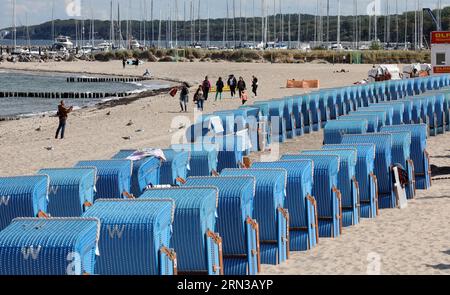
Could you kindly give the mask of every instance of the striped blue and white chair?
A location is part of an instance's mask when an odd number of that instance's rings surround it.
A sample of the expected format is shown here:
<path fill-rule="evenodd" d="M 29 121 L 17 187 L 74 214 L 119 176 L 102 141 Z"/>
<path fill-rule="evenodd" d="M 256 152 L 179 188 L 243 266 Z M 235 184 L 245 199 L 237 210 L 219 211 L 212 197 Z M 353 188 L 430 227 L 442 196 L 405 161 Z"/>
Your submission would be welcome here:
<path fill-rule="evenodd" d="M 47 217 L 49 178 L 47 175 L 36 175 L 34 176 L 8 177 L 0 177 L 0 231 L 7 227 L 15 217 Z"/>
<path fill-rule="evenodd" d="M 172 246 L 177 253 L 178 269 L 178 274 L 183 275 L 201 274 L 214 275 L 219 275 L 223 273 L 222 239 L 216 232 L 216 221 L 218 201 L 218 189 L 213 187 L 179 187 L 177 188 L 170 188 L 152 189 L 148 190 L 142 195 L 140 199 L 173 199 L 175 202 L 175 216 L 173 226 Z"/>
<path fill-rule="evenodd" d="M 310 160 L 294 160 L 292 161 L 260 162 L 253 163 L 252 168 L 259 169 L 285 169 L 287 172 L 287 185 L 285 207 L 288 211 L 290 224 L 289 229 L 290 251 L 304 251 L 311 249 L 317 245 L 319 237 L 318 229 L 317 208 L 316 199 L 312 196 L 313 174 L 313 162 Z"/>
<path fill-rule="evenodd" d="M 31 276 L 53 276 L 76 275 L 96 275 L 96 261 L 98 254 L 98 243 L 100 227 L 100 221 L 95 218 L 17 218 L 5 229 L 0 232 L 0 275 Z"/>
<path fill-rule="evenodd" d="M 415 181 L 414 164 L 411 158 L 411 151 L 412 135 L 410 131 L 386 131 L 389 129 L 384 129 L 386 130 L 382 130 L 382 133 L 388 133 L 393 135 L 393 146 L 392 155 L 393 163 L 400 164 L 403 168 L 408 174 L 408 185 L 405 187 L 408 199 L 413 199 L 415 196 Z"/>
<path fill-rule="evenodd" d="M 318 211 L 318 215 L 319 237 L 339 237 L 342 232 L 342 200 L 341 193 L 337 187 L 338 183 L 339 162 L 340 160 L 339 156 L 331 155 L 284 155 L 280 160 L 312 160 L 314 163 L 314 173 L 313 188 L 312 192 L 317 201 Z"/>
<path fill-rule="evenodd" d="M 366 120 L 368 123 L 367 133 L 374 133 L 378 132 L 379 124 L 379 116 L 375 114 L 361 114 L 356 113 L 352 114 L 339 117 L 337 120 L 345 120 L 343 121 L 352 120 Z"/>
<path fill-rule="evenodd" d="M 397 208 L 397 199 L 393 190 L 392 169 L 393 163 L 392 159 L 393 141 L 393 136 L 390 134 L 372 134 L 368 135 L 344 135 L 342 143 L 345 144 L 376 144 L 375 173 L 378 180 L 378 194 L 379 208 L 385 209 L 386 208 Z"/>
<path fill-rule="evenodd" d="M 175 204 L 174 199 L 99 199 L 83 216 L 87 218 L 96 218 L 100 220 L 101 226 L 99 248 L 101 254 L 97 259 L 96 268 L 98 275 L 172 275 L 177 274 L 177 263 L 175 251 L 169 248 L 172 234 L 172 225 L 174 216 Z"/>
<path fill-rule="evenodd" d="M 161 167 L 162 161 L 155 157 L 148 157 L 137 161 L 133 161 L 133 167 L 131 179 L 131 192 L 135 197 L 139 197 L 148 186 L 154 186 L 160 184 L 160 179 Z M 137 151 L 135 150 L 122 150 L 112 158 L 115 159 L 126 159 Z"/>
<path fill-rule="evenodd" d="M 219 149 L 216 144 L 197 143 L 199 144 L 175 144 L 171 146 L 171 149 L 178 151 L 185 151 L 190 153 L 190 158 L 189 165 L 190 169 L 187 174 L 188 177 L 193 176 L 208 176 L 217 175 L 218 157 Z"/>
<path fill-rule="evenodd" d="M 368 130 L 368 121 L 366 120 L 354 119 L 356 120 L 339 120 L 331 121 L 327 123 L 324 129 L 324 144 L 336 144 L 341 143 L 343 135 L 348 134 L 366 134 Z"/>
<path fill-rule="evenodd" d="M 387 115 L 386 111 L 372 110 L 366 109 L 368 110 L 358 110 L 357 112 L 353 112 L 348 115 L 353 116 L 353 115 L 362 116 L 370 116 L 374 115 L 378 116 L 378 123 L 377 132 L 384 126 L 386 121 Z"/>
<path fill-rule="evenodd" d="M 353 149 L 332 149 L 312 151 L 305 151 L 301 153 L 305 155 L 334 155 L 339 156 L 340 160 L 339 165 L 338 182 L 337 186 L 342 194 L 342 209 L 343 227 L 347 227 L 359 224 L 360 218 L 360 200 L 359 184 L 356 177 L 357 151 L 354 147 Z"/>
<path fill-rule="evenodd" d="M 96 168 L 97 172 L 96 192 L 94 200 L 101 199 L 128 198 L 131 193 L 131 178 L 133 165 L 131 160 L 100 160 L 96 161 L 82 161 L 76 164 L 74 168 Z"/>
<path fill-rule="evenodd" d="M 94 202 L 95 189 L 97 173 L 95 168 L 62 168 L 60 169 L 43 169 L 38 172 L 39 175 L 45 175 L 49 176 L 50 181 L 48 199 L 48 214 L 53 217 L 80 217 Z"/>
<path fill-rule="evenodd" d="M 427 139 L 428 129 L 427 125 L 423 124 L 417 124 L 413 125 L 392 126 L 388 128 L 383 129 L 384 132 L 403 132 L 401 131 L 411 132 L 412 139 L 411 142 L 411 156 L 412 162 L 415 172 L 415 187 L 421 190 L 425 190 L 431 187 L 431 176 L 430 157 L 427 151 Z"/>
<path fill-rule="evenodd" d="M 189 177 L 185 186 L 190 187 L 200 187 L 198 186 L 216 187 L 219 191 L 219 201 L 218 210 L 217 231 L 223 239 L 224 275 L 256 275 L 260 270 L 259 223 L 253 218 L 255 187 L 255 177 L 243 176 L 241 177 Z"/>
<path fill-rule="evenodd" d="M 374 173 L 375 151 L 375 144 L 359 144 L 351 145 L 340 144 L 336 145 L 326 145 L 322 148 L 325 150 L 332 149 L 357 149 L 358 158 L 356 168 L 356 178 L 359 185 L 360 207 L 360 214 L 362 218 L 375 218 L 378 214 L 378 195 L 377 193 L 378 189 L 377 178 Z"/>
<path fill-rule="evenodd" d="M 261 256 L 261 263 L 276 265 L 286 261 L 289 256 L 289 214 L 285 206 L 287 171 L 284 169 L 225 169 L 220 176 L 251 176 L 255 177 L 256 183 L 254 206 L 254 218 L 259 221 Z"/>
<path fill-rule="evenodd" d="M 179 151 L 171 149 L 165 149 L 163 150 L 166 160 L 162 162 L 160 174 L 160 185 L 167 185 L 178 186 L 184 183 L 187 177 L 188 173 L 190 169 L 189 165 L 190 161 L 190 152 L 186 151 Z"/>

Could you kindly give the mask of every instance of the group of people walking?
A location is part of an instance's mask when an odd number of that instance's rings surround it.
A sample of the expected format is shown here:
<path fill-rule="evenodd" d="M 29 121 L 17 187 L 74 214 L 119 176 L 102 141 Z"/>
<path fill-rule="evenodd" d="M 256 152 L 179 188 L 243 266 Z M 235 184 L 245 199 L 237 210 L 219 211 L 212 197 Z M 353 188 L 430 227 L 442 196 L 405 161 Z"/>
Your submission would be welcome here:
<path fill-rule="evenodd" d="M 222 100 L 224 90 L 227 85 L 231 94 L 231 98 L 235 98 L 237 92 L 242 102 L 242 105 L 245 105 L 249 99 L 247 91 L 247 85 L 242 76 L 236 79 L 235 75 L 231 74 L 226 82 L 226 84 L 222 77 L 219 77 L 215 84 L 215 101 Z M 199 110 L 202 111 L 204 110 L 204 105 L 207 100 L 212 89 L 212 85 L 210 81 L 207 75 L 201 85 L 199 85 L 193 97 L 194 102 Z M 181 89 L 180 96 L 180 100 L 181 112 L 187 112 L 187 107 L 189 100 L 189 84 L 184 83 Z M 256 98 L 259 84 L 258 86 L 258 80 L 256 76 L 252 76 L 252 82 L 251 84 L 252 92 Z"/>

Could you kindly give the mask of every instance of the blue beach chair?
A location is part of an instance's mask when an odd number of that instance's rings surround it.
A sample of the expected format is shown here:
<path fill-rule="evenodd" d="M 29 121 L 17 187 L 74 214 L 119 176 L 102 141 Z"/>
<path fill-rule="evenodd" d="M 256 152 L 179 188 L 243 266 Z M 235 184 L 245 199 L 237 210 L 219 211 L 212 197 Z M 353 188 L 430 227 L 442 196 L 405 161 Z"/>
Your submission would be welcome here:
<path fill-rule="evenodd" d="M 340 160 L 339 163 L 338 182 L 337 187 L 340 191 L 342 195 L 342 209 L 343 227 L 347 227 L 359 224 L 360 218 L 360 207 L 359 184 L 356 178 L 357 150 L 355 149 L 333 149 L 310 151 L 305 151 L 301 153 L 304 155 L 334 155 L 339 156 Z"/>
<path fill-rule="evenodd" d="M 327 123 L 324 129 L 324 144 L 336 144 L 341 143 L 343 135 L 348 134 L 366 134 L 368 129 L 368 120 L 338 120 L 334 121 L 327 122 Z"/>
<path fill-rule="evenodd" d="M 345 144 L 376 144 L 375 173 L 378 180 L 378 194 L 379 208 L 383 209 L 386 208 L 397 208 L 397 199 L 393 190 L 392 171 L 392 166 L 393 164 L 392 159 L 393 139 L 391 134 L 372 134 L 368 135 L 344 135 L 342 143 Z"/>
<path fill-rule="evenodd" d="M 132 160 L 99 160 L 97 161 L 82 161 L 76 164 L 74 168 L 96 168 L 97 172 L 96 193 L 94 199 L 95 200 L 102 198 L 103 199 L 127 198 L 131 192 Z"/>
<path fill-rule="evenodd" d="M 342 201 L 341 192 L 337 189 L 340 156 L 330 155 L 284 155 L 280 160 L 312 160 L 314 163 L 314 172 L 313 189 L 312 191 L 317 200 L 318 214 L 319 236 L 322 237 L 339 237 L 342 232 Z"/>
<path fill-rule="evenodd" d="M 414 125 L 391 126 L 383 129 L 384 132 L 403 132 L 401 131 L 411 132 L 412 137 L 411 146 L 411 156 L 412 162 L 410 166 L 413 166 L 415 171 L 415 181 L 416 179 L 415 187 L 421 190 L 425 190 L 431 187 L 431 176 L 430 157 L 427 151 L 427 135 L 428 133 L 426 124 L 416 124 Z"/>
<path fill-rule="evenodd" d="M 222 238 L 216 232 L 216 218 L 218 202 L 218 192 L 217 188 L 211 187 L 203 187 L 199 188 L 191 187 L 177 187 L 179 188 L 157 189 L 151 189 L 146 191 L 141 197 L 141 199 L 173 199 L 175 202 L 175 214 L 173 226 L 172 246 L 177 254 L 178 270 L 178 274 L 183 275 L 201 274 L 214 275 L 223 275 Z"/>
<path fill-rule="evenodd" d="M 160 184 L 161 160 L 155 157 L 148 157 L 141 160 L 133 161 L 133 167 L 131 179 L 131 192 L 135 197 L 139 197 L 143 192 L 147 186 L 154 186 Z M 126 159 L 138 150 L 122 150 L 112 158 L 115 159 Z"/>
<path fill-rule="evenodd" d="M 251 176 L 255 177 L 256 183 L 254 206 L 254 218 L 259 221 L 260 236 L 261 258 L 261 263 L 276 265 L 287 260 L 289 256 L 289 214 L 285 207 L 285 197 L 286 191 L 287 171 L 283 169 L 225 169 L 220 176 Z"/>
<path fill-rule="evenodd" d="M 53 217 L 80 217 L 94 202 L 95 189 L 97 173 L 95 168 L 65 168 L 61 169 L 43 169 L 38 172 L 39 175 L 48 175 L 50 180 L 48 199 L 49 201 L 47 210 L 49 215 Z"/>
<path fill-rule="evenodd" d="M 223 248 L 224 270 L 224 275 L 256 275 L 260 270 L 259 223 L 253 219 L 255 187 L 255 177 L 243 176 L 241 177 L 192 177 L 188 179 L 185 186 L 190 187 L 197 187 L 201 186 L 216 187 L 219 191 L 218 217 L 216 230 L 223 239 Z"/>
<path fill-rule="evenodd" d="M 163 150 L 166 160 L 162 162 L 160 174 L 160 185 L 171 185 L 175 186 L 183 184 L 187 178 L 188 172 L 190 169 L 189 165 L 190 159 L 190 152 L 186 151 L 178 151 L 171 149 L 165 149 Z"/>
<path fill-rule="evenodd" d="M 171 149 L 177 151 L 184 151 L 190 153 L 190 158 L 189 165 L 190 169 L 187 175 L 188 177 L 193 176 L 208 176 L 217 175 L 218 156 L 219 150 L 218 146 L 214 144 L 203 144 L 176 144 L 171 146 Z"/>
<path fill-rule="evenodd" d="M 290 224 L 289 231 L 290 251 L 305 251 L 316 246 L 319 239 L 317 212 L 317 205 L 316 200 L 312 195 L 313 173 L 313 162 L 310 160 L 294 160 L 292 161 L 262 162 L 256 162 L 251 167 L 255 169 L 285 169 L 287 172 L 287 186 L 285 206 L 289 213 L 289 218 Z"/>
<path fill-rule="evenodd" d="M 52 276 L 75 275 L 96 275 L 96 259 L 98 254 L 98 240 L 100 228 L 100 220 L 93 218 L 52 218 L 48 219 L 36 218 L 17 218 L 5 229 L 0 232 L 0 275 L 29 276 Z"/>
<path fill-rule="evenodd" d="M 342 116 L 338 118 L 339 121 L 344 120 L 342 121 L 353 120 L 358 120 L 367 121 L 368 123 L 367 133 L 374 133 L 378 132 L 379 124 L 379 116 L 375 114 L 364 114 L 353 113 L 353 114 Z"/>
<path fill-rule="evenodd" d="M 374 173 L 375 151 L 375 144 L 359 144 L 351 145 L 339 144 L 337 145 L 326 145 L 322 148 L 325 150 L 332 149 L 330 150 L 339 149 L 356 149 L 358 156 L 356 168 L 356 178 L 359 185 L 360 207 L 360 214 L 362 218 L 375 218 L 378 214 L 378 196 L 377 191 L 378 189 L 377 178 Z"/>
<path fill-rule="evenodd" d="M 99 218 L 101 225 L 99 244 L 100 255 L 97 259 L 96 269 L 99 275 L 177 275 L 177 270 L 176 252 L 169 248 L 172 234 L 172 226 L 174 215 L 175 205 L 173 199 L 160 199 L 156 200 L 146 199 L 99 199 L 83 216 L 87 218 Z"/>
<path fill-rule="evenodd" d="M 411 155 L 412 133 L 409 131 L 389 131 L 389 129 L 382 129 L 382 133 L 388 133 L 393 135 L 393 146 L 392 157 L 394 163 L 402 165 L 403 169 L 408 172 L 408 184 L 406 187 L 406 191 L 408 199 L 413 199 L 415 195 L 416 188 L 415 179 L 414 164 L 411 159 Z"/>
<path fill-rule="evenodd" d="M 47 200 L 49 185 L 49 177 L 46 175 L 39 175 L 35 176 L 9 177 L 0 177 L 0 231 L 7 227 L 14 218 L 21 217 L 45 217 L 47 212 L 48 200 Z"/>

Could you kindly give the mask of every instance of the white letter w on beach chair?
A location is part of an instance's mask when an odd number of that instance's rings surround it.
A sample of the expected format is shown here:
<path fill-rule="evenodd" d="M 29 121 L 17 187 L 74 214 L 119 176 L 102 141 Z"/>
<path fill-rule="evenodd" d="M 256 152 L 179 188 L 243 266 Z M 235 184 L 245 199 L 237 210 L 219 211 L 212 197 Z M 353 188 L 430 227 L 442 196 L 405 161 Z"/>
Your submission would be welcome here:
<path fill-rule="evenodd" d="M 29 246 L 31 247 L 23 247 L 21 250 L 24 260 L 28 260 L 31 255 L 32 260 L 37 260 L 40 252 L 41 250 L 41 246 L 39 246 L 35 248 L 34 246 Z"/>
<path fill-rule="evenodd" d="M 0 199 L 0 206 L 3 205 L 8 206 L 10 200 L 10 196 L 1 196 Z"/>
<path fill-rule="evenodd" d="M 121 225 L 123 226 L 119 229 L 119 227 L 120 226 L 116 225 L 112 228 L 108 224 L 107 228 L 109 235 L 111 239 L 115 239 L 117 235 L 118 240 L 119 239 L 121 239 L 123 235 L 125 229 L 125 225 Z"/>

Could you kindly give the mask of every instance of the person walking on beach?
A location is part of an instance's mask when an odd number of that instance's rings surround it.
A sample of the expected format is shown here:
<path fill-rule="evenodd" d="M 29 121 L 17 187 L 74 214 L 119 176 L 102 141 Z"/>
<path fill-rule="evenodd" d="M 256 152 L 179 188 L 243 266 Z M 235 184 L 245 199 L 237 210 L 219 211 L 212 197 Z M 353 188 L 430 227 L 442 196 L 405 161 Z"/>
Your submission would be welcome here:
<path fill-rule="evenodd" d="M 253 76 L 252 77 L 252 91 L 255 96 L 256 97 L 257 97 L 258 81 L 257 77 Z"/>
<path fill-rule="evenodd" d="M 205 99 L 203 91 L 203 85 L 199 85 L 199 86 L 194 96 L 194 100 L 196 103 L 199 110 L 202 111 L 204 110 L 204 101 Z"/>
<path fill-rule="evenodd" d="M 231 93 L 231 96 L 233 99 L 236 94 L 237 81 L 234 75 L 232 75 L 234 74 L 230 75 L 228 80 L 227 83 L 230 89 Z"/>
<path fill-rule="evenodd" d="M 208 78 L 208 76 L 206 76 L 205 79 L 202 84 L 202 88 L 204 97 L 204 100 L 207 101 L 208 99 L 209 93 L 211 88 L 211 84 Z"/>
<path fill-rule="evenodd" d="M 72 112 L 73 111 L 73 107 L 68 108 L 65 106 L 65 102 L 62 100 L 59 105 L 58 108 L 57 116 L 59 117 L 59 124 L 56 132 L 55 139 L 58 139 L 59 134 L 61 133 L 61 139 L 64 139 L 65 129 L 68 116 L 68 114 Z"/>
<path fill-rule="evenodd" d="M 244 77 L 239 77 L 239 82 L 238 80 L 237 87 L 239 92 L 239 96 L 241 99 L 242 95 L 242 92 L 246 90 L 246 84 L 243 78 Z"/>
<path fill-rule="evenodd" d="M 246 90 L 243 90 L 241 94 L 242 105 L 245 105 L 247 103 L 248 99 L 248 95 Z"/>
<path fill-rule="evenodd" d="M 185 83 L 184 83 L 181 89 L 180 94 L 180 100 L 181 112 L 187 112 L 187 106 L 189 99 L 189 92 L 188 85 Z"/>
<path fill-rule="evenodd" d="M 125 57 L 124 56 L 122 60 L 123 68 L 124 70 L 126 67 L 127 61 Z"/>
<path fill-rule="evenodd" d="M 219 97 L 220 99 L 221 101 L 222 99 L 222 95 L 224 87 L 224 83 L 221 76 L 218 80 L 216 83 L 216 92 L 215 101 L 217 101 Z"/>

